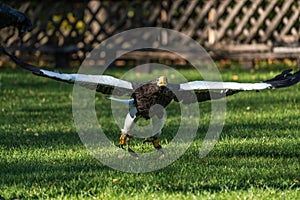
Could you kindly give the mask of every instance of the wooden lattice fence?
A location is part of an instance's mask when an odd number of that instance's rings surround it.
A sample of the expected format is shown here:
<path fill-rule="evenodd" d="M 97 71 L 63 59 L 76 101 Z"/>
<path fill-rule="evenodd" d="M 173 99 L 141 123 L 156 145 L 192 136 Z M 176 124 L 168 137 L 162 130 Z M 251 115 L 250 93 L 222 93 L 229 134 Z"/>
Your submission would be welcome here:
<path fill-rule="evenodd" d="M 209 1 L 193 0 L 172 0 L 152 1 L 148 0 L 122 1 L 111 1 L 107 0 L 91 1 L 85 1 L 29 1 L 15 2 L 3 1 L 8 4 L 26 13 L 33 22 L 35 27 L 31 33 L 26 33 L 20 39 L 14 28 L 5 28 L 0 31 L 1 36 L 0 42 L 12 49 L 30 53 L 39 52 L 38 56 L 45 54 L 55 54 L 58 62 L 68 63 L 68 55 L 74 60 L 83 60 L 87 53 L 97 45 L 109 37 L 122 31 L 140 27 L 163 27 L 182 32 L 196 40 L 210 52 L 214 58 L 226 58 L 248 60 L 270 58 L 299 58 L 300 14 L 300 1 L 284 0 L 213 0 Z M 128 58 L 143 59 L 151 54 L 137 52 L 137 56 L 128 56 Z M 151 53 L 152 57 L 157 57 L 161 59 L 168 57 L 168 53 L 162 54 Z"/>

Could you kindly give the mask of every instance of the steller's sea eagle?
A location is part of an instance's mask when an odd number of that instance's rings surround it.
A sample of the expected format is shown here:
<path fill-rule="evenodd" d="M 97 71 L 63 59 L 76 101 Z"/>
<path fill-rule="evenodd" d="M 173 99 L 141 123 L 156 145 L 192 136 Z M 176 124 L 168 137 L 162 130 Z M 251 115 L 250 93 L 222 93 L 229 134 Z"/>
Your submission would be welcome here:
<path fill-rule="evenodd" d="M 166 76 L 162 76 L 148 83 L 138 82 L 131 82 L 115 78 L 111 76 L 103 75 L 68 74 L 58 73 L 41 69 L 35 66 L 25 63 L 21 61 L 13 55 L 10 54 L 1 46 L 3 53 L 10 57 L 10 59 L 18 65 L 30 71 L 36 75 L 70 83 L 75 83 L 75 80 L 81 87 L 92 88 L 89 86 L 94 85 L 97 91 L 107 95 L 111 95 L 113 94 L 118 96 L 129 95 L 133 98 L 127 101 L 130 105 L 129 108 L 129 112 L 126 117 L 123 129 L 121 131 L 119 146 L 123 148 L 126 144 L 129 153 L 133 156 L 137 158 L 137 154 L 129 147 L 129 142 L 131 137 L 130 130 L 138 118 L 153 119 L 152 124 L 156 126 L 155 131 L 152 136 L 143 142 L 152 142 L 155 148 L 164 154 L 161 146 L 159 143 L 159 138 L 164 122 L 164 114 L 163 109 L 158 109 L 153 112 L 149 111 L 156 105 L 159 105 L 164 108 L 172 101 L 180 102 L 184 104 L 207 101 L 208 100 L 221 98 L 243 91 L 271 89 L 286 87 L 296 84 L 300 81 L 300 70 L 292 74 L 290 69 L 283 72 L 272 79 L 256 83 L 219 82 L 207 81 L 195 81 L 178 84 L 169 84 Z M 118 101 L 126 101 L 111 97 L 110 99 Z M 193 94 L 195 98 L 192 98 Z"/>

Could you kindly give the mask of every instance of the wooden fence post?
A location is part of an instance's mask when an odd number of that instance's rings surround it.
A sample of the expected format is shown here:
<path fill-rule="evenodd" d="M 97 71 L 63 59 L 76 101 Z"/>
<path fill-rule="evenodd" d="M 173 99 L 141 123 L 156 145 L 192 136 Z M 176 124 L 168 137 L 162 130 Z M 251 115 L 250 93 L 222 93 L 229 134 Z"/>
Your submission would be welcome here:
<path fill-rule="evenodd" d="M 216 15 L 217 15 L 215 7 L 215 3 L 214 2 L 214 7 L 209 11 L 208 16 L 208 45 L 214 45 L 216 42 L 217 37 L 216 28 L 216 17 L 217 19 Z"/>

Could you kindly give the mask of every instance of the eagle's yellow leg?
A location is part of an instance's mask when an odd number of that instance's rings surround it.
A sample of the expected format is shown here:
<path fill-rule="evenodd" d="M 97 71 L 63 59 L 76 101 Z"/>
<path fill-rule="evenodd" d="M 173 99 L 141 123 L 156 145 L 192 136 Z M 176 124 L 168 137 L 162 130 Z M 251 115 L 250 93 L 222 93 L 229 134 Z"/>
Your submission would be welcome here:
<path fill-rule="evenodd" d="M 149 138 L 148 138 L 143 141 L 143 143 L 150 142 L 152 142 L 153 145 L 155 149 L 156 149 L 162 152 L 163 154 L 162 147 L 160 144 L 160 141 L 158 137 L 154 136 L 153 136 Z"/>
<path fill-rule="evenodd" d="M 128 147 L 130 144 L 130 138 L 133 137 L 128 134 L 121 134 L 119 142 L 119 147 L 124 149 L 124 148 L 125 143 Z"/>
<path fill-rule="evenodd" d="M 154 148 L 158 150 L 162 148 L 162 147 L 159 142 L 160 142 L 159 138 L 155 138 L 153 142 L 153 144 Z"/>
<path fill-rule="evenodd" d="M 123 145 L 124 147 L 125 141 L 126 136 L 123 134 L 121 134 L 119 143 L 119 147 L 124 148 Z"/>
<path fill-rule="evenodd" d="M 153 145 L 156 150 L 161 152 L 161 155 L 159 159 L 163 159 L 165 157 L 165 153 L 161 145 L 160 146 L 160 141 L 158 137 L 154 136 L 151 137 L 146 139 L 142 142 L 144 143 L 148 142 L 152 142 Z"/>

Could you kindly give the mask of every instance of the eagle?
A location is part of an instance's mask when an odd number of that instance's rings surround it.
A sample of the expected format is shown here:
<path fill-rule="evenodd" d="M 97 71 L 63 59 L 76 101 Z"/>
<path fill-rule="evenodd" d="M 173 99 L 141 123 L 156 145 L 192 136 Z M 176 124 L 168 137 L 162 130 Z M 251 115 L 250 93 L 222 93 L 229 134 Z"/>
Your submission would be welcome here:
<path fill-rule="evenodd" d="M 31 31 L 33 27 L 32 24 L 32 23 L 28 17 L 23 13 L 16 10 L 5 4 L 0 2 L 0 29 L 6 27 L 10 26 L 14 26 L 18 28 L 19 32 L 22 34 L 27 31 Z"/>
<path fill-rule="evenodd" d="M 0 50 L 10 58 L 17 65 L 30 71 L 35 75 L 49 78 L 70 83 L 77 83 L 81 86 L 90 89 L 94 89 L 98 92 L 108 95 L 120 96 L 127 95 L 131 96 L 131 99 L 127 100 L 120 99 L 113 97 L 108 98 L 115 101 L 125 102 L 129 104 L 129 111 L 125 119 L 124 126 L 121 130 L 119 143 L 119 147 L 126 148 L 131 155 L 138 159 L 138 155 L 130 148 L 130 138 L 134 137 L 130 133 L 131 129 L 139 118 L 151 119 L 154 127 L 152 135 L 143 142 L 151 142 L 156 150 L 160 151 L 163 157 L 165 155 L 159 140 L 164 123 L 164 111 L 162 108 L 166 107 L 173 101 L 187 104 L 222 98 L 231 95 L 244 91 L 256 90 L 273 89 L 287 87 L 297 84 L 300 80 L 300 71 L 293 73 L 291 69 L 285 70 L 280 74 L 271 79 L 265 81 L 252 83 L 225 82 L 203 81 L 194 81 L 178 84 L 169 83 L 166 76 L 161 76 L 156 79 L 146 83 L 142 82 L 131 82 L 106 75 L 71 74 L 59 73 L 42 69 L 30 64 L 23 62 L 13 55 L 9 53 L 1 46 Z"/>

